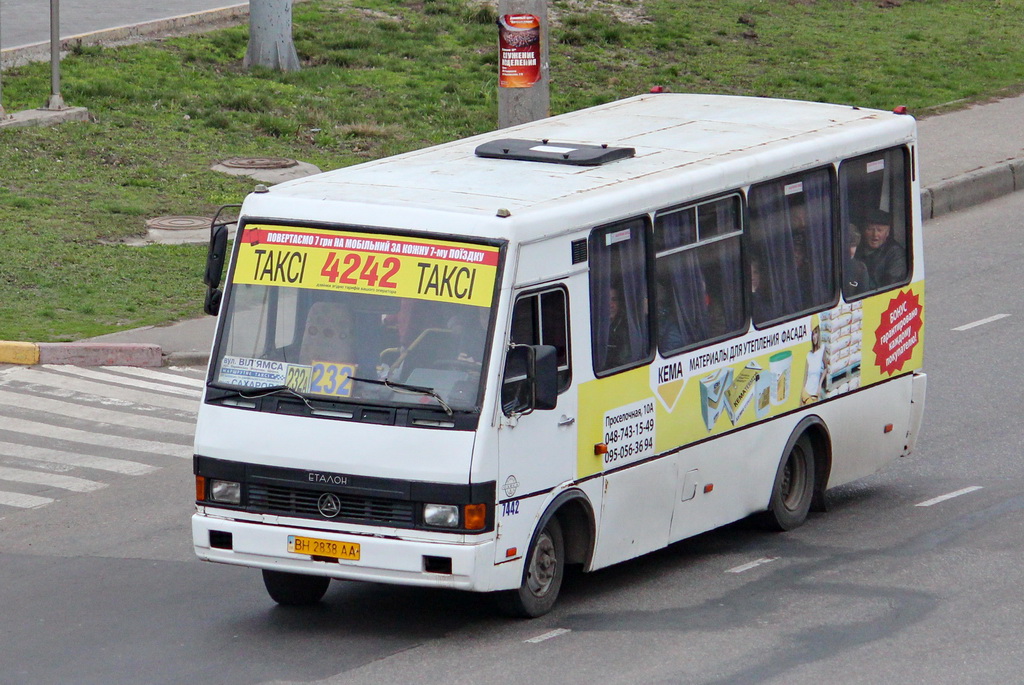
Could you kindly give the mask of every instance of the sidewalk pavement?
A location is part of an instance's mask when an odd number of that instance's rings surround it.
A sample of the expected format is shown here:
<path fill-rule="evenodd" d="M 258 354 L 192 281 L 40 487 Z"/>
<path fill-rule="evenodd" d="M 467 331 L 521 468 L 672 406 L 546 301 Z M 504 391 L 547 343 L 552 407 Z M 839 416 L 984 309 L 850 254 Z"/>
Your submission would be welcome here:
<path fill-rule="evenodd" d="M 1024 188 L 1024 99 L 1024 95 L 972 106 L 967 109 L 919 120 L 919 154 L 923 220 L 927 220 L 976 205 Z M 29 343 L 0 341 L 0 364 L 65 363 L 83 365 L 206 365 L 216 325 L 214 316 L 163 326 L 142 328 L 109 334 L 77 343 Z M 188 24 L 196 28 L 199 24 L 166 20 L 175 25 Z"/>

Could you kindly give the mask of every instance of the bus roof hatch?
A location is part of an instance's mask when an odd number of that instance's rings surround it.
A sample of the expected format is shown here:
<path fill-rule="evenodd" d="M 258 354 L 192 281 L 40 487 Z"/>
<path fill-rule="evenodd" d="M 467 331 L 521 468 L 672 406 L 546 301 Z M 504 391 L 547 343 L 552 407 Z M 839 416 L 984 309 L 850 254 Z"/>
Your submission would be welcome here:
<path fill-rule="evenodd" d="M 542 162 L 583 166 L 597 166 L 621 159 L 633 157 L 636 149 L 629 147 L 613 147 L 606 144 L 598 145 L 552 142 L 546 139 L 540 141 L 517 139 L 501 139 L 481 144 L 476 148 L 475 153 L 478 157 Z"/>

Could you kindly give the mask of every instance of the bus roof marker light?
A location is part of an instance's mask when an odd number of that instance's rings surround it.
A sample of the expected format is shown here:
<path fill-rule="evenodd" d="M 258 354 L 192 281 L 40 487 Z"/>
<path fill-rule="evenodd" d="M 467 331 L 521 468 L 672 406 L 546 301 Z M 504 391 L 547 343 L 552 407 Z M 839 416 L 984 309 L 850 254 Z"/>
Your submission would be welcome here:
<path fill-rule="evenodd" d="M 884 433 L 888 434 L 889 433 L 893 431 L 894 427 L 895 426 L 891 423 L 884 425 Z"/>
<path fill-rule="evenodd" d="M 608 453 L 608 447 L 606 443 L 597 443 L 594 447 L 594 454 L 597 456 L 603 455 Z"/>
<path fill-rule="evenodd" d="M 904 115 L 908 114 L 908 110 L 906 106 L 901 105 L 893 108 L 893 113 L 900 115 Z"/>
<path fill-rule="evenodd" d="M 714 484 L 713 483 L 709 483 L 704 485 L 703 491 L 706 495 L 707 494 L 712 492 L 714 488 Z"/>
<path fill-rule="evenodd" d="M 496 213 L 496 216 L 500 218 L 507 218 L 511 216 L 511 212 L 506 208 L 499 208 Z"/>

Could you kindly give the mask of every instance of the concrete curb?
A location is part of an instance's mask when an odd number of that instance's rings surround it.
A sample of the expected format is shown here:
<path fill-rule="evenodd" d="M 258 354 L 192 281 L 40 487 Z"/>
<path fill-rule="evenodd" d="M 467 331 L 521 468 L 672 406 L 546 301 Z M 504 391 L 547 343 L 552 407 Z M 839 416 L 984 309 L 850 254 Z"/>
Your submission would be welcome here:
<path fill-rule="evenodd" d="M 950 213 L 978 205 L 1014 192 L 1024 189 L 1024 159 L 1016 159 L 966 173 L 937 183 L 921 191 L 922 219 L 926 221 Z"/>
<path fill-rule="evenodd" d="M 164 361 L 160 345 L 139 343 L 121 344 L 87 343 L 36 343 L 9 341 L 0 341 L 0 364 L 34 365 L 39 364 L 71 365 L 78 366 L 123 366 L 152 367 L 161 366 Z"/>
<path fill-rule="evenodd" d="M 248 21 L 249 7 L 246 3 L 185 15 L 86 33 L 62 38 L 60 48 L 62 57 L 75 47 L 99 45 L 106 47 L 114 47 L 133 44 L 157 39 L 174 37 L 236 25 Z M 48 61 L 50 57 L 50 42 L 46 41 L 38 43 L 5 49 L 0 52 L 0 63 L 5 69 L 30 63 Z"/>

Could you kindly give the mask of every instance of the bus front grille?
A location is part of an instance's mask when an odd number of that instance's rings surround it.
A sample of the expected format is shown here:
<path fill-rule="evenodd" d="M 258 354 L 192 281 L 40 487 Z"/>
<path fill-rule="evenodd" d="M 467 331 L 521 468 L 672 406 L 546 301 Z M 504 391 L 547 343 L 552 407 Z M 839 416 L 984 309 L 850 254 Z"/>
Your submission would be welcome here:
<path fill-rule="evenodd" d="M 257 513 L 294 516 L 327 520 L 344 520 L 412 527 L 415 523 L 414 507 L 413 502 L 343 495 L 336 495 L 340 505 L 338 514 L 328 518 L 320 512 L 319 501 L 323 492 L 260 484 L 248 486 L 248 510 Z"/>

